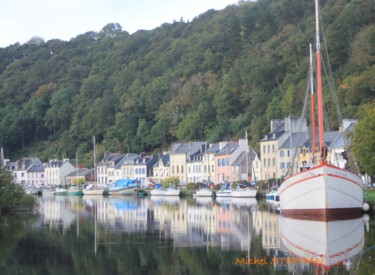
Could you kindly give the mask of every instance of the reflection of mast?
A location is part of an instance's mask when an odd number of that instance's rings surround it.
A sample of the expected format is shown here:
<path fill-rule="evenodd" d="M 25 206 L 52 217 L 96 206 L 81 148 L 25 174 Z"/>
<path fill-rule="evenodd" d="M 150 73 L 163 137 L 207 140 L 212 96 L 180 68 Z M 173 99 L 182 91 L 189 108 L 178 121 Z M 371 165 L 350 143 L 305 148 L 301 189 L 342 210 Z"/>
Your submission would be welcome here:
<path fill-rule="evenodd" d="M 77 221 L 77 239 L 79 235 L 79 220 L 78 205 L 78 196 L 76 196 L 76 207 Z"/>
<path fill-rule="evenodd" d="M 94 243 L 94 252 L 96 256 L 97 253 L 97 206 L 98 208 L 97 204 L 98 202 L 96 201 L 94 209 L 94 238 L 95 236 Z"/>

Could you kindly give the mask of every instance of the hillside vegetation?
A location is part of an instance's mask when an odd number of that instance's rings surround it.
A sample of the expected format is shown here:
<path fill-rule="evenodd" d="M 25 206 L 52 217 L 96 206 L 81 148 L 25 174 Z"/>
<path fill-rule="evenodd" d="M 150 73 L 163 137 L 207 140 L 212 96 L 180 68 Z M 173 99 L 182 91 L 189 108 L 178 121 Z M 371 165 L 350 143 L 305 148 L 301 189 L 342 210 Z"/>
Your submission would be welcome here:
<path fill-rule="evenodd" d="M 54 40 L 45 41 L 41 38 L 35 37 L 25 44 L 16 44 L 0 49 L 0 144 L 8 157 L 12 158 L 35 154 L 43 159 L 67 157 L 74 158 L 77 150 L 86 163 L 92 163 L 92 136 L 99 142 L 98 151 L 149 152 L 165 149 L 174 141 L 206 140 L 212 142 L 244 137 L 246 129 L 254 147 L 269 128 L 270 119 L 300 114 L 303 103 L 309 64 L 309 43 L 314 43 L 315 32 L 314 13 L 314 0 L 259 0 L 255 2 L 243 1 L 219 11 L 210 10 L 198 16 L 190 22 L 181 21 L 163 25 L 151 31 L 139 31 L 131 35 L 116 23 L 109 23 L 99 32 L 87 32 L 68 41 Z M 375 99 L 375 6 L 373 0 L 323 0 L 320 4 L 327 45 L 343 117 L 357 118 L 361 105 Z"/>

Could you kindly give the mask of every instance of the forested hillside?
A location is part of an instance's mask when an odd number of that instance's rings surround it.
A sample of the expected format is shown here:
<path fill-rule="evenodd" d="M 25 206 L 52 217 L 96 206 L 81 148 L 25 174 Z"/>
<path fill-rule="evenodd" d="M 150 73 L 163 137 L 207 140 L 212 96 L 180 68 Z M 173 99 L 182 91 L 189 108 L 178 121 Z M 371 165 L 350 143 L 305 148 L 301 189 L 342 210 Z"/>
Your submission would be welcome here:
<path fill-rule="evenodd" d="M 145 152 L 159 151 L 175 141 L 205 140 L 212 142 L 244 136 L 246 129 L 254 146 L 268 129 L 270 119 L 300 114 L 303 103 L 309 66 L 309 43 L 314 43 L 315 34 L 314 11 L 314 0 L 259 0 L 255 2 L 242 1 L 221 11 L 210 10 L 198 16 L 190 22 L 176 22 L 162 25 L 151 31 L 139 31 L 131 35 L 117 23 L 109 23 L 99 32 L 87 32 L 69 41 L 53 40 L 45 41 L 37 36 L 24 44 L 16 44 L 0 49 L 0 144 L 9 158 L 35 154 L 45 160 L 52 157 L 74 157 L 77 150 L 82 155 L 86 153 L 87 163 L 92 149 L 92 136 L 96 136 L 100 151 Z M 326 40 L 340 105 L 344 117 L 357 118 L 360 105 L 375 99 L 375 0 L 322 0 L 320 4 Z"/>

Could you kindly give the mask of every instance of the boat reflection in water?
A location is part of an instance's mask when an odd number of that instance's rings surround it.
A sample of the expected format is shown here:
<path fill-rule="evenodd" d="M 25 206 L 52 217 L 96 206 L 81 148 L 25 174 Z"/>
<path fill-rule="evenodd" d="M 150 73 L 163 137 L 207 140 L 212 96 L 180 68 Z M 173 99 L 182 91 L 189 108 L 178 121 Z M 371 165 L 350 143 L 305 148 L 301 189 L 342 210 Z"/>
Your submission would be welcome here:
<path fill-rule="evenodd" d="M 279 219 L 281 245 L 281 249 L 286 253 L 289 260 L 288 269 L 295 271 L 307 271 L 306 269 L 312 268 L 319 273 L 326 273 L 327 271 L 340 265 L 344 265 L 344 269 L 348 270 L 355 267 L 355 264 L 359 259 L 364 247 L 364 222 L 362 217 L 350 220 L 340 220 L 328 222 L 303 220 L 287 218 L 280 216 Z M 279 260 L 278 264 L 281 264 Z"/>
<path fill-rule="evenodd" d="M 130 197 L 104 197 L 100 196 L 80 197 L 59 196 L 50 198 L 42 198 L 42 213 L 44 225 L 49 224 L 51 228 L 64 231 L 67 235 L 71 229 L 78 232 L 78 226 L 87 231 L 87 227 L 95 231 L 95 256 L 97 244 L 102 253 L 114 245 L 122 249 L 130 244 L 137 249 L 153 250 L 150 255 L 159 255 L 161 249 L 171 249 L 177 253 L 179 248 L 184 248 L 179 252 L 197 249 L 193 254 L 202 249 L 208 253 L 199 254 L 203 264 L 216 253 L 229 253 L 225 256 L 235 255 L 227 265 L 230 268 L 252 269 L 255 265 L 236 265 L 236 259 L 242 260 L 267 257 L 267 265 L 256 267 L 267 273 L 272 269 L 276 272 L 281 270 L 296 273 L 326 273 L 329 269 L 341 274 L 348 269 L 353 270 L 358 268 L 358 262 L 364 247 L 364 221 L 362 217 L 354 219 L 325 222 L 293 219 L 279 215 L 266 202 L 248 198 L 244 199 L 232 198 L 209 198 L 149 197 L 144 198 Z M 108 255 L 98 253 L 98 258 Z M 92 250 L 92 241 L 87 249 Z M 99 261 L 107 261 L 106 257 Z"/>

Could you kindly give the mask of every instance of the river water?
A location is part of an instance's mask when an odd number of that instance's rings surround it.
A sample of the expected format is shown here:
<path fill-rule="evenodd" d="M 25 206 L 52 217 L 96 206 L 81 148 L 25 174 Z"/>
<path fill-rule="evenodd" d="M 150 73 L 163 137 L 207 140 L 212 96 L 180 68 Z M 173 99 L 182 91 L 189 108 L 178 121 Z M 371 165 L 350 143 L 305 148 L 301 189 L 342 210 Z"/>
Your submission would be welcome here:
<path fill-rule="evenodd" d="M 374 216 L 370 213 L 352 220 L 328 222 L 287 219 L 278 214 L 274 205 L 263 200 L 249 199 L 230 199 L 155 197 L 136 198 L 136 197 L 66 196 L 39 197 L 40 205 L 38 213 L 0 216 L 0 274 L 184 274 L 371 274 L 375 274 L 375 227 Z"/>

